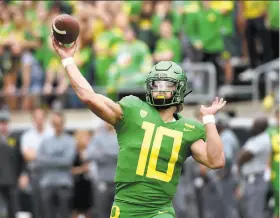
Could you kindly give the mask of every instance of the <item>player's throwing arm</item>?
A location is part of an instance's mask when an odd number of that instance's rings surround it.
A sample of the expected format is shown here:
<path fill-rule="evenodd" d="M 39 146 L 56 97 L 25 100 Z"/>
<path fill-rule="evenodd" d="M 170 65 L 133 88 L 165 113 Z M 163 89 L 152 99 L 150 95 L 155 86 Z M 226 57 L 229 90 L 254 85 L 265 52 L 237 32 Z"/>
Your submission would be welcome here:
<path fill-rule="evenodd" d="M 221 109 L 225 106 L 226 102 L 221 97 L 221 100 L 217 96 L 215 100 L 210 107 L 201 106 L 200 111 L 206 131 L 206 142 L 200 140 L 192 144 L 191 148 L 192 154 L 195 160 L 208 167 L 214 169 L 220 168 L 224 167 L 225 163 L 225 159 L 224 155 L 223 146 L 221 139 L 216 128 L 214 115 Z"/>
<path fill-rule="evenodd" d="M 65 68 L 72 87 L 81 101 L 88 105 L 88 106 L 92 112 L 105 121 L 113 125 L 115 125 L 122 117 L 122 111 L 120 105 L 114 102 L 110 99 L 102 95 L 95 93 L 91 86 L 83 76 L 77 67 L 73 59 L 75 53 L 76 47 L 76 42 L 69 48 L 62 44 L 57 41 L 53 35 L 52 37 L 52 43 L 56 53 L 60 56 L 62 63 Z"/>

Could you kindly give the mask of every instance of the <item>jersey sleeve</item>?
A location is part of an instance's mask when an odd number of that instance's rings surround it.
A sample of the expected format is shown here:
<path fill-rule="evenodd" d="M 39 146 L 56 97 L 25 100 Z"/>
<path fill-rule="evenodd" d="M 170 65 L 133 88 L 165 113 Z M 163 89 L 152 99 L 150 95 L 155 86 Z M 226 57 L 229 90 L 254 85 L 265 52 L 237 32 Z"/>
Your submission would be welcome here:
<path fill-rule="evenodd" d="M 121 106 L 123 114 L 123 116 L 122 118 L 117 125 L 118 128 L 122 127 L 126 125 L 130 119 L 133 119 L 133 111 L 141 108 L 143 103 L 144 102 L 137 97 L 132 95 L 130 95 L 123 98 L 119 101 L 117 103 Z"/>
<path fill-rule="evenodd" d="M 192 133 L 191 142 L 190 146 L 188 148 L 188 153 L 187 157 L 191 156 L 192 154 L 191 148 L 192 144 L 201 139 L 205 142 L 206 141 L 206 137 L 205 128 L 203 124 L 198 122 L 192 122 L 191 125 L 193 126 L 194 130 Z"/>
<path fill-rule="evenodd" d="M 201 140 L 206 141 L 206 134 L 204 125 L 200 123 L 197 123 L 197 130 L 198 128 L 197 135 L 197 140 L 203 139 Z"/>

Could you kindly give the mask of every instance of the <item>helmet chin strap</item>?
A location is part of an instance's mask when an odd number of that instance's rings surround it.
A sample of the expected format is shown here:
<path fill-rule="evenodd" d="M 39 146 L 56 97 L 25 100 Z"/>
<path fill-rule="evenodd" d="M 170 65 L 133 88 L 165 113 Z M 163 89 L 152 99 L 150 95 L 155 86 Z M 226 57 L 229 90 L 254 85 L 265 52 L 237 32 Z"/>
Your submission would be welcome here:
<path fill-rule="evenodd" d="M 193 90 L 191 90 L 187 92 L 184 96 L 185 97 L 190 94 Z"/>

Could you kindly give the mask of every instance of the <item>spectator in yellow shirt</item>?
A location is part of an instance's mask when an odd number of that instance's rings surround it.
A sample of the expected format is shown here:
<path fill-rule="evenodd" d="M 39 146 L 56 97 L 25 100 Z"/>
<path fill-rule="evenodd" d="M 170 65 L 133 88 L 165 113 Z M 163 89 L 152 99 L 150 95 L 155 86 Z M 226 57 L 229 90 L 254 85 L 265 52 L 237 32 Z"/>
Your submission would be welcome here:
<path fill-rule="evenodd" d="M 247 45 L 249 56 L 250 68 L 255 68 L 259 65 L 263 63 L 267 62 L 271 60 L 271 47 L 269 35 L 265 25 L 266 10 L 268 1 L 239 1 L 240 11 L 239 16 L 244 19 L 245 23 L 245 37 L 247 41 Z M 262 49 L 262 57 L 259 56 L 257 49 L 256 39 L 259 39 Z"/>
<path fill-rule="evenodd" d="M 233 72 L 230 60 L 231 59 L 232 53 L 234 53 L 235 48 L 234 39 L 235 32 L 234 25 L 233 11 L 234 9 L 234 2 L 232 1 L 211 1 L 210 3 L 210 7 L 220 13 L 222 17 L 222 27 L 221 31 L 223 35 L 224 44 L 225 48 L 224 52 L 222 54 L 223 58 L 225 61 L 225 67 L 224 65 L 225 73 L 225 83 L 228 84 L 232 83 L 233 77 Z"/>

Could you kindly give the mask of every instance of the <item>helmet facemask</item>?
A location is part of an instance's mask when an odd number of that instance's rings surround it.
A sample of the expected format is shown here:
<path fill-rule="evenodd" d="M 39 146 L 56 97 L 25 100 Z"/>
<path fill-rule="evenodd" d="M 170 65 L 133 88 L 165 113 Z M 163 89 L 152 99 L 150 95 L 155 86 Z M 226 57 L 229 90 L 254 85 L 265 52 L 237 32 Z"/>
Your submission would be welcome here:
<path fill-rule="evenodd" d="M 165 109 L 171 106 L 176 106 L 181 105 L 184 101 L 184 97 L 188 94 L 186 90 L 187 86 L 187 80 L 186 76 L 184 72 L 178 65 L 173 62 L 167 61 L 162 61 L 155 65 L 152 69 L 147 78 L 145 82 L 146 86 L 146 102 L 149 104 L 158 108 Z"/>
<path fill-rule="evenodd" d="M 161 80 L 153 80 L 148 83 L 148 84 L 151 94 L 151 100 L 154 105 L 157 106 L 169 105 L 172 104 L 174 95 L 175 94 L 177 89 L 177 85 L 176 82 Z"/>

